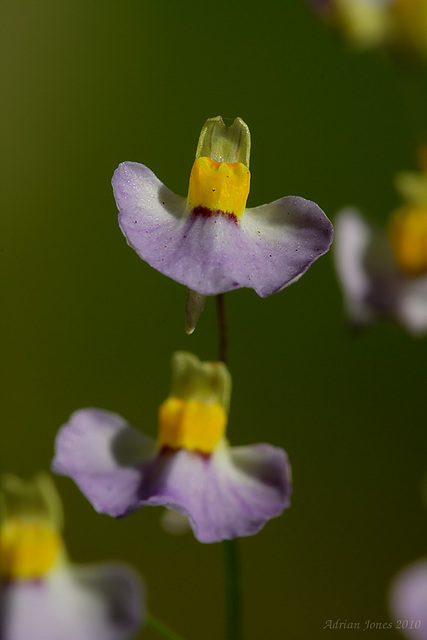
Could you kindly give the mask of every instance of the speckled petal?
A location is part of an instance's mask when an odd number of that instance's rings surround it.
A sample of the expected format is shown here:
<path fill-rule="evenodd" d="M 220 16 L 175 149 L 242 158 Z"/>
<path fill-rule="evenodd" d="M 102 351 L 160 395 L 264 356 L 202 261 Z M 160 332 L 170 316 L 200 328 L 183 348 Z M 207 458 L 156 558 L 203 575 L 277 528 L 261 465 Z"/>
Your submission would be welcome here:
<path fill-rule="evenodd" d="M 406 628 L 403 632 L 406 636 L 412 640 L 427 640 L 427 557 L 404 569 L 396 578 L 392 586 L 390 596 L 390 608 L 395 620 L 406 621 Z M 419 627 L 417 630 L 415 626 Z"/>
<path fill-rule="evenodd" d="M 196 537 L 202 542 L 212 542 L 257 533 L 270 518 L 280 515 L 289 504 L 291 485 L 289 465 L 284 451 L 266 444 L 230 449 L 224 442 L 209 456 L 185 450 L 163 452 L 153 455 L 149 439 L 148 454 L 134 456 L 132 460 L 120 454 L 116 444 L 119 439 L 124 443 L 134 441 L 143 452 L 147 449 L 145 438 L 116 415 L 105 411 L 89 409 L 76 412 L 67 425 L 63 426 L 57 438 L 54 470 L 71 477 L 97 510 L 116 516 L 124 515 L 146 505 L 161 505 L 182 513 L 188 517 Z"/>
<path fill-rule="evenodd" d="M 289 196 L 263 206 L 245 210 L 240 220 L 224 215 L 190 215 L 186 208 L 186 200 L 175 195 L 163 185 L 147 167 L 137 163 L 125 162 L 120 165 L 113 177 L 113 188 L 119 212 L 120 226 L 129 243 L 143 260 L 162 273 L 203 295 L 214 295 L 241 287 L 250 287 L 263 297 L 279 291 L 299 278 L 315 260 L 327 251 L 332 240 L 333 231 L 331 223 L 316 204 L 302 198 Z"/>
<path fill-rule="evenodd" d="M 97 511 L 117 517 L 127 514 L 138 503 L 138 492 L 141 481 L 141 469 L 145 462 L 147 465 L 155 454 L 155 442 L 132 427 L 121 417 L 114 413 L 89 407 L 73 413 L 68 423 L 61 428 L 56 438 L 56 451 L 52 466 L 54 472 L 72 477 Z"/>
<path fill-rule="evenodd" d="M 101 565 L 85 567 L 65 567 L 50 574 L 44 580 L 34 581 L 16 581 L 2 584 L 0 636 L 4 640 L 122 640 L 132 637 L 143 620 L 143 608 L 141 586 L 138 578 L 130 569 L 117 565 Z"/>

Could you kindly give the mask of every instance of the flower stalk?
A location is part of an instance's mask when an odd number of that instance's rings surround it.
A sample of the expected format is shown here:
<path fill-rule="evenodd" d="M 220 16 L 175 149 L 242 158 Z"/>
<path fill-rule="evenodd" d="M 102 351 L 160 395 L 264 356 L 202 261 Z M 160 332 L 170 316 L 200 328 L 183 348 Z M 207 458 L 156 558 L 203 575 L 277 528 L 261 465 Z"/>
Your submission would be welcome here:
<path fill-rule="evenodd" d="M 242 625 L 242 609 L 240 579 L 240 565 L 238 556 L 237 539 L 232 540 L 227 540 L 223 541 L 226 572 L 226 640 L 243 640 Z"/>
<path fill-rule="evenodd" d="M 225 571 L 226 587 L 225 591 L 226 599 L 226 640 L 241 640 L 243 636 L 242 632 L 240 570 L 240 567 L 238 555 L 237 540 L 224 540 L 223 544 L 225 564 Z M 228 355 L 228 347 L 227 328 L 225 310 L 225 295 L 220 293 L 217 297 L 217 312 L 219 341 L 218 354 L 219 359 L 227 365 Z"/>

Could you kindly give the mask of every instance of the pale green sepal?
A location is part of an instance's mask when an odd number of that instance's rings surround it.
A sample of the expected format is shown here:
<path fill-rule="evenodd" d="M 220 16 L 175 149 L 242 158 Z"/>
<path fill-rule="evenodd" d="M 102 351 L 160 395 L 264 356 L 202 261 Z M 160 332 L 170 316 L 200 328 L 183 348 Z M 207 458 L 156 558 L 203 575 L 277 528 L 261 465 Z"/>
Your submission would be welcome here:
<path fill-rule="evenodd" d="M 197 325 L 200 316 L 204 309 L 206 300 L 206 296 L 198 293 L 190 289 L 187 289 L 186 306 L 186 325 L 185 330 L 188 335 L 191 335 L 194 331 Z"/>
<path fill-rule="evenodd" d="M 249 129 L 245 122 L 240 118 L 236 118 L 233 123 L 229 126 L 225 124 L 221 116 L 207 119 L 201 131 L 196 152 L 196 159 L 200 157 L 207 157 L 215 161 L 220 162 L 235 163 L 240 162 L 249 168 L 251 139 Z"/>
<path fill-rule="evenodd" d="M 197 357 L 190 353 L 181 351 L 173 353 L 172 360 L 172 383 L 170 396 L 181 398 L 184 400 L 197 400 L 205 404 L 210 404 L 219 403 L 228 414 L 231 391 L 231 376 L 225 364 L 221 362 L 201 362 Z"/>
<path fill-rule="evenodd" d="M 173 510 L 166 508 L 163 513 L 161 519 L 161 525 L 164 531 L 173 535 L 180 535 L 185 534 L 191 531 L 191 527 L 188 518 L 183 514 Z"/>
<path fill-rule="evenodd" d="M 0 504 L 1 519 L 17 518 L 22 519 L 33 519 L 42 520 L 51 525 L 57 530 L 61 530 L 63 526 L 63 513 L 61 501 L 51 477 L 45 473 L 40 473 L 30 480 L 24 480 L 12 474 L 3 474 L 1 481 Z"/>
<path fill-rule="evenodd" d="M 397 174 L 395 178 L 395 184 L 396 188 L 402 197 L 409 203 L 417 205 L 427 205 L 427 175 L 423 173 L 412 172 L 406 171 L 402 171 Z"/>

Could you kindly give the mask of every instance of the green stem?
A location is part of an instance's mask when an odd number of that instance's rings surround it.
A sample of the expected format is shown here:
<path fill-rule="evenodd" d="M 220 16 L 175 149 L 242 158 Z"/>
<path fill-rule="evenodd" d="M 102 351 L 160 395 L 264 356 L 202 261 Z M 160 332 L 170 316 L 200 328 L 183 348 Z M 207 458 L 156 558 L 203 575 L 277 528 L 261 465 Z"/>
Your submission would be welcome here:
<path fill-rule="evenodd" d="M 238 556 L 237 540 L 226 540 L 222 543 L 224 547 L 226 575 L 226 640 L 242 640 L 243 636 L 242 631 L 241 604 L 240 577 L 240 570 Z"/>
<path fill-rule="evenodd" d="M 226 593 L 226 640 L 242 640 L 243 636 L 242 631 L 241 606 L 240 571 L 238 556 L 237 540 L 224 540 L 222 544 L 224 549 L 225 567 Z M 228 347 L 227 328 L 224 299 L 224 293 L 217 295 L 217 312 L 219 344 L 219 359 L 226 364 L 228 360 Z"/>
<path fill-rule="evenodd" d="M 224 294 L 217 294 L 217 311 L 218 325 L 219 347 L 219 359 L 227 365 L 228 357 L 228 349 L 227 328 L 225 312 Z"/>
<path fill-rule="evenodd" d="M 147 627 L 151 628 L 161 635 L 169 640 L 184 640 L 184 638 L 173 631 L 166 625 L 150 613 L 146 613 L 145 622 Z"/>

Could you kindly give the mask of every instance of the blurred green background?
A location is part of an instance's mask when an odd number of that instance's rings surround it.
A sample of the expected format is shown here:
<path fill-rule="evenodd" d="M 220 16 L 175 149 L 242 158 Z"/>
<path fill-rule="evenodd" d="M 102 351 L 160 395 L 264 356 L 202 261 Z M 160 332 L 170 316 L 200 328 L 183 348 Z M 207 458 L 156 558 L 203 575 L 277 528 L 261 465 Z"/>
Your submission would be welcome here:
<path fill-rule="evenodd" d="M 426 70 L 394 63 L 378 53 L 354 54 L 313 16 L 302 1 L 227 3 L 121 1 L 5 0 L 1 6 L 2 141 L 1 156 L 2 233 L 2 468 L 26 477 L 50 465 L 56 431 L 75 409 L 95 405 L 120 413 L 132 423 L 155 436 L 158 407 L 169 391 L 171 353 L 177 349 L 191 350 L 204 360 L 217 357 L 217 336 L 214 300 L 209 300 L 197 330 L 191 338 L 184 334 L 184 288 L 151 269 L 128 247 L 118 227 L 110 178 L 121 160 L 145 162 L 173 191 L 185 195 L 200 128 L 208 116 L 242 117 L 252 130 L 250 207 L 293 193 L 318 201 L 332 220 L 340 206 L 355 204 L 380 225 L 399 201 L 391 183 L 396 170 L 415 168 L 415 146 L 422 104 L 413 92 L 426 78 Z M 330 254 L 314 265 L 298 284 L 264 301 L 247 289 L 226 296 L 234 387 L 228 435 L 234 445 L 265 441 L 286 448 L 294 470 L 293 506 L 256 536 L 240 540 L 244 590 L 245 638 L 310 640 L 333 633 L 323 629 L 327 619 L 388 622 L 387 591 L 391 578 L 402 566 L 426 553 L 427 514 L 421 500 L 421 485 L 426 469 L 426 339 L 413 339 L 393 325 L 379 325 L 356 337 L 347 333 Z M 79 563 L 121 558 L 138 569 L 146 581 L 150 609 L 189 640 L 223 638 L 223 573 L 221 545 L 198 544 L 191 535 L 172 537 L 159 528 L 160 509 L 145 509 L 120 522 L 97 514 L 68 478 L 56 479 L 65 504 L 66 540 L 72 559 Z M 397 637 L 397 631 L 371 631 L 372 637 Z M 349 630 L 332 632 L 347 638 Z"/>

